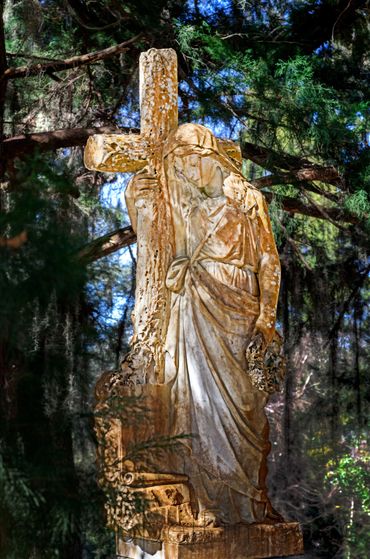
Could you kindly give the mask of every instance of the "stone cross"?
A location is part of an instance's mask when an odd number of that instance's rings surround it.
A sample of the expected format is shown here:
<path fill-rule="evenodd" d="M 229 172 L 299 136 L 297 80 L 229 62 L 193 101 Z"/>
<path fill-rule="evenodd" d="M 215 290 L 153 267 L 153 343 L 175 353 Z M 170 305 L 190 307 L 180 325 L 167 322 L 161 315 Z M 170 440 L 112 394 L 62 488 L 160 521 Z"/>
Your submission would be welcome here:
<path fill-rule="evenodd" d="M 138 252 L 136 280 L 135 309 L 133 314 L 134 336 L 131 345 L 130 368 L 139 372 L 144 382 L 161 382 L 163 367 L 163 348 L 168 300 L 164 280 L 171 256 L 171 245 L 170 222 L 165 200 L 165 187 L 161 170 L 162 145 L 172 129 L 176 129 L 178 124 L 177 91 L 177 56 L 173 49 L 152 49 L 140 55 L 140 100 L 141 134 L 119 134 L 95 135 L 90 137 L 86 145 L 84 161 L 87 169 L 110 172 L 137 172 L 145 168 L 148 173 L 158 178 L 158 188 L 136 204 L 138 209 L 137 226 Z"/>
<path fill-rule="evenodd" d="M 91 136 L 87 142 L 84 159 L 87 169 L 111 172 L 137 172 L 148 164 L 155 167 L 156 151 L 159 143 L 163 141 L 171 130 L 177 127 L 178 123 L 177 76 L 177 56 L 173 49 L 152 49 L 140 55 L 140 101 L 141 133 L 124 135 L 112 134 Z"/>
<path fill-rule="evenodd" d="M 144 200 L 136 201 L 137 215 L 137 231 L 138 252 L 135 301 L 135 309 L 133 314 L 134 334 L 131 344 L 130 367 L 144 372 L 144 382 L 163 382 L 163 347 L 168 315 L 169 295 L 165 285 L 165 276 L 172 257 L 171 253 L 173 236 L 170 213 L 168 209 L 165 179 L 163 175 L 162 158 L 162 146 L 171 131 L 178 126 L 177 56 L 173 49 L 151 49 L 140 55 L 140 100 L 141 134 L 106 134 L 90 136 L 86 146 L 84 159 L 87 169 L 108 172 L 137 172 L 142 170 L 158 179 L 156 190 L 149 193 Z M 230 141 L 220 140 L 228 155 L 239 163 L 241 162 L 240 147 Z"/>

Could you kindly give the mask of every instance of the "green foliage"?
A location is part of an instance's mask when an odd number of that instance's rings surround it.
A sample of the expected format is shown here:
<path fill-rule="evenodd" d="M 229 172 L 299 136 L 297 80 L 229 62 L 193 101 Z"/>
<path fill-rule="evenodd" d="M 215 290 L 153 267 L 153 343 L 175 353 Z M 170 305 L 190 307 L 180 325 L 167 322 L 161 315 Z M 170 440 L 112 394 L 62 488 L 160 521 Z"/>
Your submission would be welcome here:
<path fill-rule="evenodd" d="M 319 60 L 314 56 L 304 56 L 300 54 L 285 60 L 276 60 L 265 55 L 256 57 L 251 49 L 242 53 L 231 48 L 223 37 L 208 25 L 204 24 L 197 27 L 188 25 L 179 27 L 178 38 L 181 48 L 190 58 L 199 77 L 206 85 L 201 88 L 204 96 L 218 108 L 220 104 L 224 106 L 226 111 L 235 112 L 242 119 L 246 126 L 248 137 L 274 148 L 300 152 L 320 160 L 325 159 L 342 166 L 344 156 L 358 141 L 357 129 L 360 133 L 362 125 L 358 118 L 353 120 L 353 116 L 359 112 L 361 106 L 346 99 L 335 89 L 324 84 L 316 77 L 316 68 Z M 367 110 L 362 103 L 362 111 Z"/>
<path fill-rule="evenodd" d="M 360 189 L 354 193 L 346 198 L 345 203 L 345 207 L 350 211 L 356 215 L 360 217 L 366 216 L 369 221 L 370 217 L 370 203 L 369 196 L 366 190 Z"/>
<path fill-rule="evenodd" d="M 365 559 L 369 549 L 370 541 L 369 530 L 367 529 L 370 525 L 370 455 L 366 440 L 356 440 L 352 448 L 351 452 L 345 453 L 335 459 L 328 462 L 327 467 L 326 480 L 334 489 L 340 493 L 342 504 L 339 508 L 346 524 L 346 528 L 348 541 L 348 546 L 346 554 L 348 558 L 353 556 Z"/>
<path fill-rule="evenodd" d="M 347 454 L 340 458 L 337 464 L 327 464 L 334 469 L 328 472 L 327 477 L 330 483 L 340 488 L 340 491 L 346 493 L 347 497 L 353 497 L 359 502 L 360 510 L 370 514 L 370 488 L 369 469 L 370 457 L 365 455 L 359 459 Z"/>

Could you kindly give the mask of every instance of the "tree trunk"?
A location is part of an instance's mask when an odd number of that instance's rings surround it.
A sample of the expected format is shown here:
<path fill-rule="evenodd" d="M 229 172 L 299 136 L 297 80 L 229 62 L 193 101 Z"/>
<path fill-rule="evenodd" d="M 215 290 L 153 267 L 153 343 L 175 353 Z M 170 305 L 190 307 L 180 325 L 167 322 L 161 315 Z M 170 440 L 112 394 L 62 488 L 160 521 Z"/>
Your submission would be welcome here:
<path fill-rule="evenodd" d="M 291 463 L 292 437 L 291 426 L 293 399 L 293 381 L 292 358 L 292 346 L 290 322 L 289 293 L 290 285 L 289 271 L 283 266 L 282 273 L 282 291 L 283 313 L 283 323 L 284 345 L 286 361 L 286 378 L 284 396 L 283 427 L 283 454 L 286 474 L 288 474 Z"/>
<path fill-rule="evenodd" d="M 354 382 L 356 398 L 356 412 L 358 427 L 360 428 L 364 425 L 362 414 L 361 380 L 360 367 L 360 346 L 359 341 L 360 337 L 361 309 L 359 300 L 356 298 L 354 306 L 353 321 L 354 350 Z"/>
<path fill-rule="evenodd" d="M 25 459 L 29 466 L 29 470 L 34 487 L 42 490 L 45 498 L 45 507 L 59 509 L 60 514 L 69 514 L 74 520 L 72 532 L 68 534 L 64 541 L 59 543 L 58 548 L 61 559 L 81 559 L 82 549 L 79 530 L 81 505 L 80 500 L 79 483 L 74 461 L 72 434 L 72 423 L 66 412 L 65 406 L 68 394 L 68 380 L 67 363 L 64 367 L 60 354 L 49 354 L 48 346 L 50 342 L 45 338 L 40 341 L 40 346 L 37 357 L 29 363 L 23 379 L 19 384 L 17 394 L 18 413 L 15 422 L 17 432 L 23 444 Z M 50 375 L 57 375 L 59 393 L 56 397 L 55 412 L 50 414 L 45 413 L 46 398 L 45 393 L 45 383 Z M 55 360 L 57 369 L 53 370 Z M 48 518 L 44 521 L 48 527 Z"/>
<path fill-rule="evenodd" d="M 4 118 L 5 106 L 7 83 L 5 80 L 0 80 L 0 183 L 3 179 L 5 169 L 3 147 L 2 143 L 4 138 Z M 0 9 L 1 9 L 0 18 L 0 76 L 5 72 L 7 68 L 7 64 L 5 44 L 4 27 L 3 20 L 4 0 L 1 0 Z M 0 198 L 0 211 L 2 210 L 1 203 L 1 195 Z"/>
<path fill-rule="evenodd" d="M 331 433 L 331 439 L 333 448 L 336 447 L 338 440 L 338 414 L 339 416 L 338 389 L 337 371 L 338 363 L 338 330 L 336 330 L 331 337 L 329 347 L 329 371 L 330 387 L 331 395 L 330 393 L 331 409 L 330 419 Z M 334 320 L 335 318 L 335 311 L 334 313 Z"/>

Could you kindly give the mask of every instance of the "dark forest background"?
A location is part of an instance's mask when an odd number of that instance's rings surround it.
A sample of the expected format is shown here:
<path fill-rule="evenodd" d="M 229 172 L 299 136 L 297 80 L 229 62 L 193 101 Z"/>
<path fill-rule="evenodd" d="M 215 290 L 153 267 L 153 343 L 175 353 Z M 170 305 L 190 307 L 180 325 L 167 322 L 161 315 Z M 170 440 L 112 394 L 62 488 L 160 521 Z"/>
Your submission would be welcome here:
<path fill-rule="evenodd" d="M 198 121 L 210 127 L 217 135 L 241 142 L 246 177 L 266 194 L 283 268 L 278 327 L 284 335 L 288 370 L 284 392 L 272 398 L 268 408 L 271 424 L 270 482 L 274 504 L 286 517 L 302 523 L 308 558 L 368 559 L 370 555 L 370 455 L 367 425 L 370 388 L 368 370 L 369 306 L 368 261 L 370 168 L 370 58 L 369 3 L 358 0 L 208 0 L 157 0 L 8 0 L 2 3 L 0 38 L 0 128 L 1 137 L 0 232 L 0 557 L 8 559 L 100 559 L 114 557 L 114 537 L 105 527 L 103 496 L 96 484 L 93 420 L 93 387 L 101 371 L 116 367 L 127 349 L 135 280 L 135 239 L 129 227 L 122 196 L 127 176 L 89 172 L 83 165 L 83 148 L 89 134 L 123 129 L 124 133 L 139 126 L 138 87 L 138 54 L 151 47 L 176 49 L 179 61 L 179 105 L 181 122 Z"/>

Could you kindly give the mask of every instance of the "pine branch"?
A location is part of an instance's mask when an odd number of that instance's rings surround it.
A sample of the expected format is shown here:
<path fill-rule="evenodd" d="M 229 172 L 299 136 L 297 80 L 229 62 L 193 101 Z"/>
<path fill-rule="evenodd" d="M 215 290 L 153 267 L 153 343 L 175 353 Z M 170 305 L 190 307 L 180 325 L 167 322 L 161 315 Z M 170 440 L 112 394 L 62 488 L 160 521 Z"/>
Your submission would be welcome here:
<path fill-rule="evenodd" d="M 24 66 L 7 68 L 3 73 L 0 81 L 5 80 L 34 76 L 44 73 L 48 74 L 70 69 L 97 62 L 125 51 L 129 45 L 138 40 L 142 36 L 142 32 L 134 37 L 126 41 L 103 50 L 73 57 L 59 61 L 50 61 L 45 63 L 41 63 L 28 66 Z"/>
<path fill-rule="evenodd" d="M 259 179 L 252 183 L 258 188 L 283 182 L 289 182 L 293 179 L 302 181 L 319 180 L 328 182 L 330 177 L 336 184 L 341 180 L 338 172 L 332 167 L 322 167 L 314 164 L 302 158 L 292 156 L 288 154 L 281 155 L 251 143 L 244 143 L 242 147 L 243 157 L 250 159 L 264 168 L 276 171 L 277 167 L 289 169 L 290 173 L 280 173 Z M 8 158 L 20 157 L 24 154 L 30 153 L 36 149 L 40 151 L 51 151 L 57 149 L 84 145 L 87 141 L 88 137 L 94 134 L 115 133 L 139 133 L 138 128 L 117 128 L 113 126 L 63 129 L 46 132 L 27 134 L 12 137 L 3 141 L 4 156 Z M 279 164 L 270 164 L 271 157 L 279 161 Z"/>
<path fill-rule="evenodd" d="M 252 183 L 258 188 L 283 182 L 289 182 L 293 179 L 300 181 L 318 180 L 337 185 L 341 180 L 340 175 L 334 167 L 327 167 L 316 165 L 305 159 L 285 154 L 281 154 L 247 142 L 242 144 L 242 154 L 244 158 L 252 160 L 259 165 L 276 173 L 272 176 L 264 177 Z M 115 133 L 140 133 L 137 128 L 117 128 L 113 126 L 97 127 L 66 129 L 37 133 L 20 135 L 6 139 L 3 143 L 4 156 L 8 158 L 20 157 L 24 154 L 30 153 L 36 149 L 40 151 L 51 151 L 57 149 L 84 145 L 87 141 L 88 137 L 94 134 Z M 288 169 L 289 173 L 282 173 L 279 169 Z"/>
<path fill-rule="evenodd" d="M 128 28 L 128 22 L 132 19 L 132 15 L 122 10 L 117 11 L 117 9 L 112 10 L 109 4 L 103 4 L 104 8 L 101 10 L 96 11 L 97 3 L 93 4 L 91 10 L 88 2 L 81 2 L 81 0 L 67 0 L 67 5 L 71 13 L 78 23 L 80 25 L 86 29 L 94 31 L 101 31 L 110 29 L 125 21 Z M 103 23 L 108 14 L 114 17 L 114 21 Z"/>
<path fill-rule="evenodd" d="M 334 225 L 341 229 L 345 228 L 341 225 L 335 222 L 327 212 L 328 208 L 323 207 L 316 203 L 316 202 L 312 197 L 308 195 L 308 194 L 305 189 L 304 191 L 304 195 L 311 205 L 317 209 L 322 215 L 323 218 L 326 219 Z"/>

